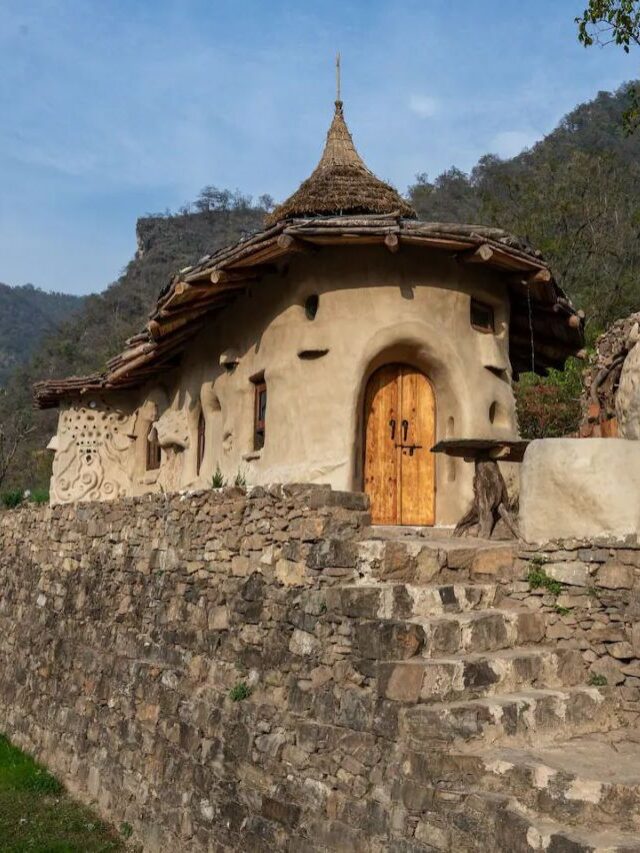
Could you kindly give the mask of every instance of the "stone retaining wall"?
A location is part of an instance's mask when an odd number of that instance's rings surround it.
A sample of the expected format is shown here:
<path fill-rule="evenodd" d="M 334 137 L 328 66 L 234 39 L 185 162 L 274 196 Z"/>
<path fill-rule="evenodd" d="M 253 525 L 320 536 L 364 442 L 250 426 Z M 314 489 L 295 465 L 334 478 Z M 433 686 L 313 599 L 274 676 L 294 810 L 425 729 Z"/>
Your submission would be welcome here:
<path fill-rule="evenodd" d="M 379 594 L 369 573 L 379 546 L 365 541 L 369 519 L 365 497 L 316 486 L 291 486 L 167 496 L 155 495 L 109 503 L 22 509 L 0 514 L 0 729 L 50 767 L 80 798 L 93 802 L 112 823 L 129 822 L 148 851 L 351 851 L 415 853 L 433 850 L 515 849 L 510 841 L 496 842 L 510 825 L 494 800 L 466 793 L 458 783 L 458 761 L 428 739 L 418 748 L 406 715 L 412 686 L 407 665 L 425 642 L 423 629 L 413 621 L 371 619 Z M 447 567 L 411 556 L 413 546 L 389 544 L 386 569 L 396 585 L 410 572 L 414 583 L 425 583 L 439 571 L 445 584 L 498 582 L 501 600 L 547 612 L 549 636 L 560 645 L 578 644 L 593 671 L 621 689 L 629 713 L 640 697 L 638 613 L 640 606 L 640 551 L 637 544 L 568 544 L 543 550 L 522 550 L 515 573 L 510 549 L 477 551 L 470 542 Z M 524 580 L 531 568 L 565 583 L 558 595 Z M 351 603 L 346 587 L 359 575 L 361 595 Z M 476 688 L 493 675 L 485 667 L 473 672 Z"/>
<path fill-rule="evenodd" d="M 592 675 L 592 683 L 622 687 L 622 695 L 629 710 L 636 714 L 640 700 L 640 545 L 636 537 L 629 537 L 625 542 L 613 542 L 607 539 L 592 542 L 568 541 L 519 550 L 519 565 L 523 572 L 542 584 L 533 590 L 531 581 L 524 580 L 511 583 L 509 596 L 518 603 L 547 613 L 547 638 L 561 645 L 579 646 Z M 561 590 L 544 581 L 544 576 L 561 584 Z"/>
<path fill-rule="evenodd" d="M 376 705 L 371 685 L 350 663 L 352 625 L 346 619 L 328 618 L 324 590 L 354 570 L 357 537 L 368 518 L 364 496 L 332 492 L 324 487 L 289 487 L 202 493 L 188 498 L 155 496 L 74 507 L 28 508 L 0 514 L 0 730 L 43 760 L 81 798 L 96 801 L 100 812 L 114 822 L 128 821 L 149 850 L 285 850 L 291 838 L 323 839 L 365 831 L 372 836 L 386 832 L 390 815 L 381 805 L 363 800 L 380 776 L 381 742 L 396 735 L 384 702 Z M 317 849 L 302 840 L 295 850 Z"/>

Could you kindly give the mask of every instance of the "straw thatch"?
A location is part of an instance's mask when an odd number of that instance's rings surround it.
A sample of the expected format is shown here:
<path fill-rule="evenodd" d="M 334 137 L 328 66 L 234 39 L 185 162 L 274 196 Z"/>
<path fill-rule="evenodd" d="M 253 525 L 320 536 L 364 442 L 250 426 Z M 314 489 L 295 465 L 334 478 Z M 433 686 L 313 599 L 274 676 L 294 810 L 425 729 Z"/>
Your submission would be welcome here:
<path fill-rule="evenodd" d="M 402 217 L 415 218 L 416 213 L 394 188 L 377 178 L 365 165 L 356 150 L 344 118 L 342 100 L 335 101 L 335 111 L 321 159 L 311 176 L 303 182 L 295 193 L 272 212 L 267 219 L 268 226 L 286 219 L 318 215 L 377 214 L 396 213 Z"/>

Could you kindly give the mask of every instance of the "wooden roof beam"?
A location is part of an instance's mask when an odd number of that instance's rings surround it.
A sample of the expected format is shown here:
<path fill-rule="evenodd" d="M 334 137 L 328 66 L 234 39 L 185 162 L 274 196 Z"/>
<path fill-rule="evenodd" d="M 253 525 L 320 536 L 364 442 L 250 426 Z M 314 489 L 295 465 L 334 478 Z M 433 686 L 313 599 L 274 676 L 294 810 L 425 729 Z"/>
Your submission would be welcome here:
<path fill-rule="evenodd" d="M 518 274 L 510 277 L 510 283 L 520 285 L 526 287 L 531 285 L 546 284 L 550 283 L 552 280 L 552 275 L 550 269 L 543 267 L 533 272 Z"/>
<path fill-rule="evenodd" d="M 290 234 L 283 233 L 278 237 L 276 242 L 278 247 L 285 252 L 289 254 L 310 254 L 318 251 L 318 247 Z"/>
<path fill-rule="evenodd" d="M 384 244 L 388 250 L 392 253 L 397 253 L 399 249 L 400 244 L 398 234 L 390 233 L 385 236 L 384 240 Z"/>
<path fill-rule="evenodd" d="M 480 245 L 473 249 L 462 253 L 458 256 L 460 261 L 464 263 L 479 264 L 489 263 L 494 256 L 494 250 L 490 245 L 485 243 Z"/>

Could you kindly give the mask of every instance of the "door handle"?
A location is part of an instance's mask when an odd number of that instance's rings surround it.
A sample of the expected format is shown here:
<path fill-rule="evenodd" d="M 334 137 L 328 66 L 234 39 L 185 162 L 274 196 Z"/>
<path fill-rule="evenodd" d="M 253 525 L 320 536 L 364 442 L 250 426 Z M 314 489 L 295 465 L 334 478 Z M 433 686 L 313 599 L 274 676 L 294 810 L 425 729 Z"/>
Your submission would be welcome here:
<path fill-rule="evenodd" d="M 391 429 L 391 440 L 394 441 L 395 439 L 396 422 L 394 418 L 389 421 L 389 425 Z"/>
<path fill-rule="evenodd" d="M 402 421 L 403 438 L 403 442 L 406 442 L 407 438 L 409 424 L 408 420 L 404 419 Z"/>

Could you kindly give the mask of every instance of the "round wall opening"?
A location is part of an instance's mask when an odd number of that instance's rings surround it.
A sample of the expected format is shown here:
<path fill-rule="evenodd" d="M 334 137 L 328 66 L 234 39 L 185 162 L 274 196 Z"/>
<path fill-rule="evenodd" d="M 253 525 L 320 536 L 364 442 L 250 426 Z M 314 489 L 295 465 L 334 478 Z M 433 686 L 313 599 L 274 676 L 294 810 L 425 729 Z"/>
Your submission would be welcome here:
<path fill-rule="evenodd" d="M 490 406 L 488 415 L 490 423 L 504 429 L 509 426 L 509 417 L 505 406 L 497 401 L 493 401 Z"/>

